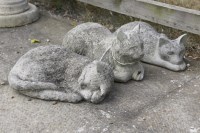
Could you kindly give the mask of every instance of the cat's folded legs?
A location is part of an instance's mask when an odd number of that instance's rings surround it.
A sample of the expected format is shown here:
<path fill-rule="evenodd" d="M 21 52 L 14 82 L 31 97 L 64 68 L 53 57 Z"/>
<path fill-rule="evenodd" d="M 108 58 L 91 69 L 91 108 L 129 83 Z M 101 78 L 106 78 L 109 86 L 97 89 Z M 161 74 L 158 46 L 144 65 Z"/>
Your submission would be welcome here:
<path fill-rule="evenodd" d="M 140 63 L 142 62 L 137 62 L 137 64 L 135 64 L 134 69 L 134 71 L 132 76 L 133 80 L 134 80 L 138 81 L 143 79 L 144 77 L 144 68 L 142 64 Z"/>
<path fill-rule="evenodd" d="M 136 62 L 138 63 L 134 64 L 134 66 L 131 66 L 131 71 L 124 71 L 124 67 L 123 69 L 119 68 L 114 70 L 114 75 L 116 83 L 117 82 L 126 82 L 130 80 L 131 79 L 138 81 L 143 79 L 144 77 L 144 68 L 142 64 L 140 63 L 142 62 Z"/>
<path fill-rule="evenodd" d="M 130 80 L 131 78 L 131 77 L 130 73 L 128 73 L 124 72 L 115 70 L 113 71 L 114 73 L 114 78 L 115 82 L 120 82 L 124 83 Z"/>
<path fill-rule="evenodd" d="M 170 70 L 175 71 L 182 71 L 186 69 L 186 64 L 187 63 L 183 62 L 182 63 L 178 65 L 174 64 L 164 61 L 161 61 L 163 62 L 159 62 L 161 63 L 157 65 L 164 67 L 165 67 Z"/>
<path fill-rule="evenodd" d="M 179 65 L 169 64 L 168 63 L 167 68 L 174 71 L 182 71 L 186 69 L 186 63 L 183 63 Z"/>

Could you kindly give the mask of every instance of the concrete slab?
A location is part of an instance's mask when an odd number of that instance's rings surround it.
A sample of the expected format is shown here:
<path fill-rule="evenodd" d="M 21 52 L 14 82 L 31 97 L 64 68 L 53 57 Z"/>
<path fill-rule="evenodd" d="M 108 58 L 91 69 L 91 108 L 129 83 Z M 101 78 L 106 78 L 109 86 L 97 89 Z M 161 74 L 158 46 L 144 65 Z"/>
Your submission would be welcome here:
<path fill-rule="evenodd" d="M 0 86 L 0 132 L 5 133 L 9 132 L 14 133 L 28 133 L 26 132 L 36 133 L 40 132 L 45 133 L 49 132 L 58 133 L 64 133 L 68 132 L 73 133 L 88 133 L 101 132 L 118 133 L 149 132 L 155 133 L 168 132 L 181 132 L 186 133 L 190 132 L 197 133 L 200 129 L 200 67 L 200 62 L 196 61 L 191 61 L 190 72 L 189 70 L 182 72 L 172 72 L 165 69 L 145 64 L 145 68 L 146 72 L 144 80 L 140 82 L 132 81 L 125 84 L 116 83 L 114 89 L 106 99 L 100 104 L 95 105 L 95 104 L 83 102 L 79 104 L 60 103 L 39 100 L 37 99 L 31 99 L 25 96 L 19 94 L 10 88 L 6 82 L 8 73 L 19 57 L 29 50 L 40 45 L 47 45 L 50 43 L 57 44 L 61 44 L 64 34 L 71 28 L 70 21 L 66 20 L 57 20 L 48 16 L 43 15 L 39 21 L 30 25 L 10 29 L 6 28 L 0 29 L 0 83 L 4 84 Z M 31 44 L 30 39 L 37 39 L 41 40 L 41 44 Z M 50 42 L 47 41 L 48 38 Z"/>

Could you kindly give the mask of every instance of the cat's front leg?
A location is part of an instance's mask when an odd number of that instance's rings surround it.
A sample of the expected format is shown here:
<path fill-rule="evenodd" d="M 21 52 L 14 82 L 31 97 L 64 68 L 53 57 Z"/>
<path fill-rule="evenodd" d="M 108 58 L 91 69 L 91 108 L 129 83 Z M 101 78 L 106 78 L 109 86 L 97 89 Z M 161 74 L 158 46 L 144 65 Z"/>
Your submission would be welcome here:
<path fill-rule="evenodd" d="M 182 71 L 186 69 L 186 64 L 187 63 L 183 62 L 182 63 L 178 65 L 170 63 L 170 62 L 165 61 L 160 63 L 161 65 L 162 66 L 168 68 L 169 70 L 176 71 Z"/>
<path fill-rule="evenodd" d="M 138 81 L 143 79 L 144 77 L 144 68 L 142 64 L 140 63 L 142 62 L 138 62 L 138 63 L 134 65 L 132 78 L 134 78 L 132 79 Z"/>
<path fill-rule="evenodd" d="M 186 63 L 185 62 L 179 65 L 170 64 L 166 67 L 169 69 L 175 71 L 182 71 L 186 69 Z"/>
<path fill-rule="evenodd" d="M 116 82 L 120 82 L 124 83 L 129 81 L 131 78 L 132 77 L 128 75 L 130 75 L 130 73 L 121 72 L 121 71 L 114 70 L 113 73 L 114 71 L 114 81 Z"/>

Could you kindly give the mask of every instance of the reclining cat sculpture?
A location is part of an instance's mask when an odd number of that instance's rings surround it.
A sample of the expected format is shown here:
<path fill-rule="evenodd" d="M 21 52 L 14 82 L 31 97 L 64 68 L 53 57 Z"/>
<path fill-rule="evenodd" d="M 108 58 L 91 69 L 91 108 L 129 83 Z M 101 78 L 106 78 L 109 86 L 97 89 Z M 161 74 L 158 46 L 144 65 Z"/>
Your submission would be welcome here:
<path fill-rule="evenodd" d="M 24 55 L 20 58 L 12 69 L 9 74 L 8 80 L 11 87 L 16 90 L 25 95 L 35 98 L 46 100 L 56 100 L 61 101 L 72 102 L 76 103 L 84 99 L 93 103 L 97 103 L 103 100 L 104 98 L 110 91 L 114 82 L 114 77 L 112 69 L 109 65 L 103 62 L 97 61 L 93 61 L 83 56 L 77 54 L 61 46 L 50 45 L 48 46 L 41 46 L 31 50 Z"/>
<path fill-rule="evenodd" d="M 80 25 L 79 25 L 68 32 L 65 36 L 63 40 L 63 45 L 66 47 L 79 54 L 84 55 L 94 60 L 95 59 L 99 59 L 110 64 L 113 69 L 115 81 L 120 82 L 126 82 L 132 79 L 137 80 L 142 80 L 144 76 L 144 69 L 140 62 L 140 60 L 143 56 L 143 45 L 141 40 L 140 39 L 138 34 L 139 30 L 139 26 L 135 27 L 134 31 L 133 33 L 132 31 L 130 36 L 129 32 L 119 32 L 115 37 L 108 29 L 101 25 L 96 23 L 88 22 L 89 23 L 84 23 Z"/>
<path fill-rule="evenodd" d="M 115 33 L 116 36 L 119 32 L 129 32 L 133 31 L 134 33 L 134 29 L 139 23 L 140 27 L 140 38 L 142 39 L 144 46 L 144 56 L 141 60 L 144 62 L 151 64 L 153 64 L 159 66 L 175 71 L 180 71 L 186 69 L 186 64 L 184 61 L 183 56 L 184 58 L 185 49 L 184 45 L 185 45 L 187 37 L 186 34 L 182 35 L 176 39 L 174 40 L 170 40 L 166 35 L 162 34 L 156 32 L 153 27 L 148 24 L 144 22 L 140 22 L 136 21 L 124 25 L 119 28 Z"/>

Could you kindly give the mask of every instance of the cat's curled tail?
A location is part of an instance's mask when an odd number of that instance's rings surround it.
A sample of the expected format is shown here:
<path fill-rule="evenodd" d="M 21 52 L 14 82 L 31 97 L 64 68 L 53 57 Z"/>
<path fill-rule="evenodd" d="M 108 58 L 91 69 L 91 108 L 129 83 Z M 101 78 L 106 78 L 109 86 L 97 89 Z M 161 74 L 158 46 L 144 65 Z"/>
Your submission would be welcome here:
<path fill-rule="evenodd" d="M 28 96 L 45 100 L 54 100 L 59 101 L 76 103 L 82 100 L 83 98 L 78 93 L 72 92 L 68 92 L 68 93 L 63 90 L 59 90 L 57 86 L 55 84 L 47 82 L 41 82 L 25 81 L 21 79 L 15 74 L 10 73 L 8 77 L 8 80 L 11 87 L 12 88 L 18 91 L 27 96 Z"/>
<path fill-rule="evenodd" d="M 20 78 L 18 75 L 11 73 L 10 73 L 8 77 L 8 81 L 11 87 L 12 88 L 19 91 L 30 90 L 56 90 L 57 88 L 57 86 L 55 84 L 46 82 L 41 82 L 27 81 L 29 80 L 25 81 L 21 79 Z"/>

